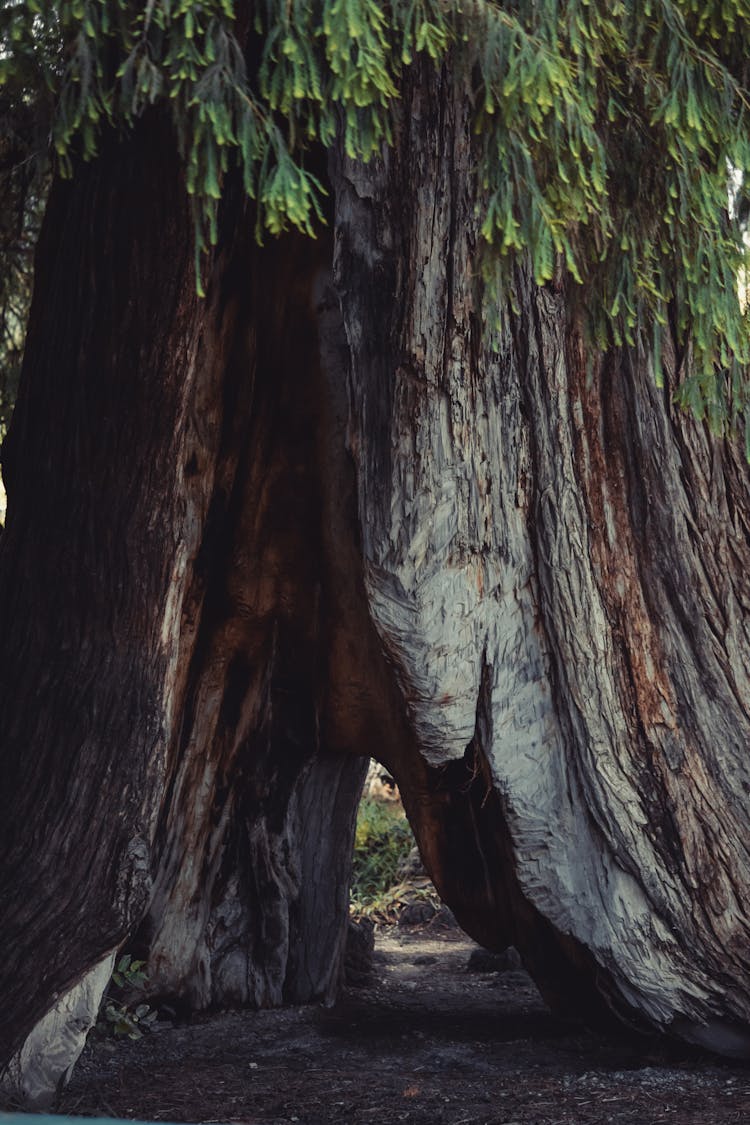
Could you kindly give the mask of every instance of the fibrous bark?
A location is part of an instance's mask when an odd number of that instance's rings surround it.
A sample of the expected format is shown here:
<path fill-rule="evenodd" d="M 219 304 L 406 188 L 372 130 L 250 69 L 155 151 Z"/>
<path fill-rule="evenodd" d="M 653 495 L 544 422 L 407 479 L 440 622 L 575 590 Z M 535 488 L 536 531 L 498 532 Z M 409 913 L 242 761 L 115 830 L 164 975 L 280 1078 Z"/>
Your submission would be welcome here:
<path fill-rule="evenodd" d="M 260 251 L 252 242 L 253 218 L 229 185 L 205 303 L 195 297 L 189 221 L 173 139 L 155 118 L 144 120 L 129 143 L 110 138 L 98 162 L 54 189 L 41 244 L 24 382 L 5 463 L 11 503 L 0 555 L 0 729 L 4 769 L 0 1060 L 5 1063 L 34 1025 L 132 934 L 149 957 L 152 991 L 195 1007 L 331 997 L 340 971 L 352 826 L 363 756 L 376 756 L 394 772 L 432 879 L 465 928 L 491 948 L 514 944 L 552 1002 L 597 1020 L 615 1015 L 738 1054 L 748 1051 L 747 773 L 749 506 L 746 470 L 733 451 L 675 410 L 639 354 L 586 357 L 559 288 L 536 289 L 519 274 L 519 307 L 494 328 L 479 270 L 470 104 L 457 76 L 416 67 L 406 78 L 395 148 L 366 168 L 333 153 L 334 245 L 288 237 Z M 677 357 L 667 353 L 667 384 L 681 377 Z"/>
<path fill-rule="evenodd" d="M 158 865 L 149 913 L 140 936 L 149 964 L 149 990 L 197 1008 L 235 1003 L 261 1006 L 330 998 L 337 987 L 348 906 L 353 823 L 365 762 L 330 750 L 326 714 L 331 682 L 329 613 L 338 594 L 330 575 L 332 546 L 323 525 L 325 511 L 341 501 L 343 442 L 336 451 L 329 437 L 333 421 L 320 358 L 323 349 L 330 378 L 342 370 L 337 358 L 340 317 L 330 302 L 330 244 L 293 236 L 258 251 L 249 225 L 232 246 L 234 358 L 223 374 L 224 425 L 205 534 L 186 601 L 182 633 L 195 632 L 195 645 L 181 664 L 184 680 L 178 703 L 182 726 L 170 752 L 166 795 L 157 832 Z M 204 459 L 199 457 L 196 471 L 205 480 Z"/>
<path fill-rule="evenodd" d="M 364 570 L 372 620 L 393 667 L 410 736 L 388 751 L 433 880 L 465 926 L 486 944 L 515 943 L 550 999 L 593 1017 L 611 1010 L 638 1027 L 656 1026 L 730 1053 L 749 1051 L 748 764 L 750 650 L 746 616 L 750 601 L 747 470 L 733 449 L 670 405 L 669 391 L 680 374 L 674 354 L 666 356 L 667 391 L 658 391 L 646 356 L 625 352 L 588 359 L 567 315 L 564 292 L 519 280 L 519 312 L 505 312 L 503 329 L 482 323 L 476 199 L 471 188 L 472 141 L 469 99 L 447 69 L 438 83 L 421 71 L 407 83 L 401 132 L 395 149 L 367 168 L 342 159 L 334 167 L 337 208 L 337 275 L 351 355 L 352 423 Z"/>
<path fill-rule="evenodd" d="M 298 237 L 260 251 L 253 241 L 254 218 L 240 192 L 228 190 L 221 219 L 222 240 L 207 276 L 208 298 L 198 300 L 192 263 L 192 229 L 175 142 L 169 129 L 152 115 L 128 142 L 109 136 L 97 161 L 54 187 L 42 237 L 22 389 L 4 461 L 10 504 L 0 563 L 0 723 L 4 775 L 0 885 L 2 919 L 0 1067 L 10 1065 L 6 1083 L 36 1102 L 48 1098 L 83 1044 L 64 1021 L 92 1022 L 105 980 L 94 970 L 134 933 L 149 954 L 151 989 L 194 1007 L 331 997 L 341 972 L 354 816 L 366 762 L 328 746 L 324 713 L 329 692 L 327 604 L 338 595 L 329 567 L 333 535 L 322 527 L 323 512 L 339 508 L 341 461 L 327 450 L 325 434 L 340 423 L 321 393 L 323 349 L 334 372 L 341 318 L 330 299 L 330 248 Z"/>
<path fill-rule="evenodd" d="M 173 716 L 169 704 L 170 669 L 177 647 L 175 608 L 182 596 L 185 556 L 193 546 L 182 514 L 192 499 L 183 487 L 182 420 L 195 372 L 195 353 L 202 320 L 190 268 L 190 225 L 175 150 L 156 122 L 129 145 L 109 141 L 98 163 L 82 168 L 74 182 L 55 185 L 37 254 L 38 277 L 17 410 L 2 460 L 10 503 L 0 558 L 0 724 L 4 778 L 0 830 L 2 924 L 0 1066 L 47 1010 L 120 943 L 148 903 L 151 836 Z"/>

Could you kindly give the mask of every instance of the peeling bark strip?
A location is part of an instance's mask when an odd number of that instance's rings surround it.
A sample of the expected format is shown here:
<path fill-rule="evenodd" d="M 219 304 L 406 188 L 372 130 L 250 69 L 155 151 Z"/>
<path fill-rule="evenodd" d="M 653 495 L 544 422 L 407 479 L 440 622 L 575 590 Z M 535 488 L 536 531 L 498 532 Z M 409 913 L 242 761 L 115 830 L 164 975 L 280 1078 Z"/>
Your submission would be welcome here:
<path fill-rule="evenodd" d="M 355 459 L 364 564 L 372 620 L 393 666 L 410 735 L 387 751 L 434 879 L 467 928 L 485 940 L 513 938 L 548 994 L 561 996 L 560 983 L 588 974 L 608 1006 L 637 1024 L 649 1023 L 727 1052 L 750 1052 L 748 791 L 750 546 L 747 471 L 732 451 L 673 410 L 639 357 L 617 354 L 599 365 L 591 383 L 580 342 L 568 332 L 562 294 L 528 287 L 507 332 L 481 334 L 475 201 L 469 194 L 470 116 L 467 100 L 450 79 L 415 71 L 404 93 L 403 123 L 395 149 L 366 167 L 339 159 L 332 170 L 336 193 L 336 272 L 351 355 L 351 448 Z M 485 872 L 472 893 L 461 882 L 468 869 Z M 468 815 L 479 775 L 487 790 Z"/>

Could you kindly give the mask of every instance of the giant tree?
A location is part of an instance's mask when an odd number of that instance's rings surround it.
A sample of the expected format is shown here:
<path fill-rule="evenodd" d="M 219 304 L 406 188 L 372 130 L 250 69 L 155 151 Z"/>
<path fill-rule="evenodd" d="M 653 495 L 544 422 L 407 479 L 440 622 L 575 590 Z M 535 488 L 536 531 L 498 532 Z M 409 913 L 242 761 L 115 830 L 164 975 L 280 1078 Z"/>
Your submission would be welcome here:
<path fill-rule="evenodd" d="M 429 873 L 465 928 L 490 947 L 514 942 L 550 1002 L 596 1020 L 617 1018 L 733 1053 L 749 1051 L 747 811 L 750 667 L 747 467 L 736 436 L 743 418 L 748 340 L 738 289 L 743 263 L 741 180 L 748 163 L 744 75 L 749 25 L 738 5 L 546 3 L 378 6 L 368 1 L 233 8 L 229 2 L 139 4 L 86 2 L 17 6 L 17 47 L 2 58 L 9 75 L 43 35 L 60 35 L 54 134 L 60 165 L 43 224 L 18 408 L 2 455 L 10 506 L 0 557 L 0 744 L 3 762 L 0 1060 L 30 1096 L 47 1092 L 76 1057 L 115 952 L 128 939 L 148 954 L 152 989 L 188 1005 L 271 1004 L 334 994 L 339 973 L 353 816 L 365 754 L 394 770 Z"/>

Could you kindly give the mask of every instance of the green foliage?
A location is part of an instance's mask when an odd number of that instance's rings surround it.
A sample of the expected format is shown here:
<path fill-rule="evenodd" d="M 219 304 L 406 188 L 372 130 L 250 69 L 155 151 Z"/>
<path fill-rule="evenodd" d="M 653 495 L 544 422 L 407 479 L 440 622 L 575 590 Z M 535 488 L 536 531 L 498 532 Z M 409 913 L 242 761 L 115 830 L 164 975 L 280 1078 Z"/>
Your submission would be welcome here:
<path fill-rule="evenodd" d="M 134 959 L 126 953 L 118 961 L 111 978 L 112 983 L 119 988 L 142 989 L 148 980 L 148 976 L 145 970 L 145 961 Z"/>
<path fill-rule="evenodd" d="M 399 866 L 405 860 L 414 844 L 412 832 L 400 805 L 380 802 L 366 796 L 359 805 L 353 859 L 352 888 L 351 892 L 353 904 L 359 909 L 376 903 L 400 883 Z"/>
<path fill-rule="evenodd" d="M 6 164 L 8 149 L 0 139 L 0 442 L 5 435 L 15 401 L 22 358 L 26 324 L 30 305 L 33 270 L 33 255 L 39 229 L 47 178 L 32 162 L 13 161 L 10 167 Z"/>
<path fill-rule="evenodd" d="M 143 990 L 148 978 L 145 968 L 145 962 L 137 960 L 126 954 L 120 958 L 112 975 L 110 984 L 103 1000 L 97 1028 L 100 1034 L 127 1037 L 134 1040 L 142 1037 L 156 1019 L 157 1013 L 147 1003 L 133 1001 L 133 997 Z"/>
<path fill-rule="evenodd" d="M 482 8 L 484 49 L 480 60 L 484 95 L 476 125 L 486 138 L 481 174 L 490 198 L 482 232 L 497 250 L 500 282 L 507 286 L 518 252 L 529 251 L 536 281 L 541 284 L 565 272 L 578 286 L 578 305 L 590 337 L 598 346 L 643 344 L 652 349 L 660 379 L 660 335 L 670 307 L 674 310 L 679 340 L 691 342 L 693 375 L 681 390 L 682 400 L 720 432 L 730 414 L 745 408 L 748 323 L 739 301 L 738 281 L 747 263 L 740 212 L 729 208 L 730 168 L 746 176 L 750 151 L 747 123 L 748 94 L 742 81 L 750 29 L 749 11 L 734 10 L 733 38 L 724 38 L 722 18 L 671 0 L 631 4 L 548 3 L 498 14 Z"/>
<path fill-rule="evenodd" d="M 348 156 L 368 160 L 391 141 L 401 73 L 421 55 L 437 66 L 449 55 L 456 74 L 463 74 L 476 106 L 476 167 L 483 192 L 487 274 L 512 301 L 517 265 L 529 260 L 537 284 L 567 280 L 590 339 L 599 347 L 625 343 L 654 349 L 658 380 L 660 330 L 670 316 L 682 345 L 690 344 L 693 374 L 681 390 L 682 401 L 719 431 L 746 406 L 750 327 L 738 296 L 738 278 L 746 268 L 742 200 L 729 207 L 730 173 L 746 184 L 750 161 L 748 62 L 750 55 L 750 10 L 744 0 L 511 0 L 502 4 L 487 0 L 260 0 L 248 45 L 247 6 L 223 0 L 29 0 L 10 6 L 0 49 L 0 84 L 34 80 L 55 93 L 54 145 L 62 170 L 71 171 L 76 154 L 92 157 L 104 122 L 130 123 L 156 102 L 170 107 L 185 158 L 187 187 L 195 203 L 198 263 L 217 237 L 217 208 L 230 165 L 240 167 L 246 191 L 258 201 L 258 229 L 277 233 L 291 225 L 311 233 L 321 214 L 322 186 L 305 164 L 310 145 L 330 146 L 338 135 Z"/>
<path fill-rule="evenodd" d="M 59 35 L 46 36 L 40 29 L 34 55 L 21 56 L 0 89 L 0 441 L 5 434 L 15 400 L 32 288 L 33 258 L 50 177 L 48 146 L 49 124 L 53 109 L 52 96 L 43 75 L 54 70 L 59 43 Z M 24 8 L 16 4 L 0 11 L 0 41 L 4 42 L 22 26 Z"/>
<path fill-rule="evenodd" d="M 434 888 L 427 878 L 416 881 L 410 880 L 399 882 L 385 889 L 368 899 L 353 899 L 350 907 L 352 918 L 359 919 L 365 917 L 378 924 L 388 925 L 398 923 L 405 909 L 417 904 L 429 905 L 434 916 L 440 911 L 441 901 Z"/>

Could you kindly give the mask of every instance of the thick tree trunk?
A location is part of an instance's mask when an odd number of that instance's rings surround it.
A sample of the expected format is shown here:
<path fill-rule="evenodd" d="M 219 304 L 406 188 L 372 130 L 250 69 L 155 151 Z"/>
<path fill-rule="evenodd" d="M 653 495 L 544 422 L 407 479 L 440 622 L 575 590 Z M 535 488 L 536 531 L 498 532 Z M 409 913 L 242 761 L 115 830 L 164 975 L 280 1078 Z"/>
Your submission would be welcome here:
<path fill-rule="evenodd" d="M 113 953 L 149 912 L 139 934 L 151 953 L 152 986 L 193 1006 L 329 998 L 337 985 L 346 923 L 354 815 L 366 763 L 328 748 L 323 714 L 329 692 L 327 604 L 336 592 L 329 561 L 335 549 L 321 519 L 352 488 L 343 448 L 332 458 L 326 433 L 343 422 L 325 398 L 322 351 L 334 376 L 341 346 L 340 314 L 330 300 L 330 247 L 296 237 L 258 251 L 246 203 L 229 191 L 222 222 L 223 238 L 204 303 L 195 297 L 191 228 L 175 146 L 168 130 L 151 118 L 129 143 L 108 139 L 99 160 L 53 191 L 42 239 L 22 391 L 4 459 L 11 506 L 0 561 L 0 725 L 3 759 L 0 1067 L 14 1057 L 5 1082 L 29 1101 L 47 1100 L 76 1057 L 96 1011 Z"/>
<path fill-rule="evenodd" d="M 174 716 L 170 703 L 186 557 L 196 548 L 184 510 L 197 502 L 182 474 L 187 460 L 185 410 L 192 394 L 203 313 L 196 298 L 190 265 L 190 225 L 175 152 L 164 131 L 155 122 L 130 145 L 108 144 L 102 158 L 53 191 L 38 253 L 38 279 L 27 345 L 25 371 L 14 421 L 3 455 L 10 506 L 0 556 L 0 723 L 3 763 L 0 894 L 2 913 L 0 1060 L 5 1062 L 36 1021 L 118 946 L 148 904 L 151 838 Z"/>
<path fill-rule="evenodd" d="M 140 936 L 149 965 L 150 991 L 198 1008 L 232 1004 L 268 1005 L 331 998 L 337 985 L 346 922 L 354 821 L 366 761 L 330 751 L 325 718 L 332 677 L 329 668 L 330 610 L 338 595 L 330 574 L 337 548 L 326 534 L 324 512 L 339 506 L 348 483 L 343 440 L 334 444 L 329 382 L 345 373 L 339 358 L 340 315 L 330 295 L 330 241 L 288 237 L 259 252 L 248 232 L 244 248 L 235 240 L 232 271 L 245 282 L 235 288 L 238 361 L 228 365 L 224 378 L 224 416 L 227 421 L 201 554 L 187 598 L 183 634 L 194 621 L 196 637 L 178 706 L 183 719 L 168 767 L 167 794 L 156 835 L 159 860 L 149 914 Z"/>
<path fill-rule="evenodd" d="M 594 363 L 590 379 L 581 343 L 568 327 L 563 294 L 521 282 L 521 308 L 501 332 L 482 329 L 476 207 L 470 190 L 472 146 L 468 100 L 445 73 L 437 83 L 424 71 L 407 84 L 399 143 L 381 162 L 365 167 L 343 160 L 335 164 L 337 277 L 351 353 L 352 423 L 364 570 L 372 620 L 392 664 L 406 736 L 387 750 L 433 879 L 466 928 L 489 945 L 514 941 L 550 999 L 594 1018 L 613 1012 L 637 1026 L 667 1029 L 721 1051 L 750 1053 L 750 867 L 748 821 L 750 514 L 747 470 L 734 451 L 672 408 L 642 357 L 621 353 Z M 677 376 L 673 357 L 667 364 L 671 385 Z"/>
<path fill-rule="evenodd" d="M 521 309 L 498 331 L 482 326 L 469 102 L 450 75 L 410 74 L 396 148 L 368 169 L 334 158 L 335 244 L 289 238 L 257 251 L 243 202 L 229 190 L 206 302 L 196 300 L 183 186 L 169 133 L 150 118 L 127 145 L 109 140 L 98 162 L 54 190 L 42 241 L 21 400 L 5 459 L 11 503 L 0 555 L 0 734 L 3 758 L 0 1066 L 26 1042 L 10 1077 L 29 1093 L 48 1091 L 74 1059 L 112 953 L 133 931 L 149 958 L 153 990 L 196 1006 L 330 997 L 340 962 L 354 808 L 364 765 L 356 754 L 377 756 L 394 770 L 432 878 L 465 927 L 487 945 L 515 943 L 548 996 L 563 1008 L 671 1031 L 730 1053 L 749 1049 L 747 771 L 749 504 L 745 466 L 670 406 L 639 356 L 619 355 L 587 365 L 559 292 L 521 284 Z"/>

